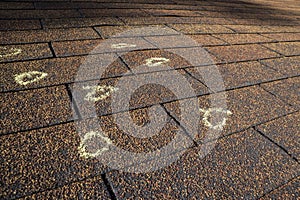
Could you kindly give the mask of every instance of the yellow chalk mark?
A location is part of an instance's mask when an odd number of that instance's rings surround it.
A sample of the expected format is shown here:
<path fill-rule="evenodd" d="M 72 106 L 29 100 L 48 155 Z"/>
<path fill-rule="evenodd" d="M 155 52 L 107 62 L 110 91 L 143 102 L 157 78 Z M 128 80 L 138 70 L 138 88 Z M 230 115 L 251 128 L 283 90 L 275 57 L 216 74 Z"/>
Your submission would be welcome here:
<path fill-rule="evenodd" d="M 162 57 L 151 57 L 153 58 L 146 59 L 146 65 L 152 67 L 158 66 L 166 63 L 169 62 L 169 59 Z"/>
<path fill-rule="evenodd" d="M 116 91 L 119 89 L 112 86 L 102 85 L 98 86 L 84 86 L 83 89 L 86 90 L 90 90 L 92 91 L 88 92 L 84 99 L 84 100 L 94 102 L 96 102 L 100 100 L 103 100 L 110 96 L 112 92 Z M 95 95 L 100 92 L 102 94 L 98 96 Z"/>
<path fill-rule="evenodd" d="M 48 74 L 43 72 L 35 71 L 29 71 L 31 72 L 20 73 L 22 74 L 15 75 L 15 80 L 18 84 L 23 85 L 25 85 L 36 82 L 46 77 Z"/>
<path fill-rule="evenodd" d="M 212 115 L 212 112 L 221 113 L 223 113 L 227 115 L 227 116 L 232 115 L 232 112 L 228 110 L 225 110 L 221 108 L 210 108 L 206 110 L 204 109 L 200 109 L 199 108 L 200 112 L 204 113 L 203 118 L 204 125 L 210 128 L 217 130 L 223 130 L 223 128 L 226 124 L 227 119 L 228 118 L 224 117 L 221 122 L 216 125 L 211 125 L 213 124 L 209 121 L 209 117 L 213 116 Z"/>
<path fill-rule="evenodd" d="M 8 49 L 7 47 L 0 47 L 1 54 L 0 52 L 0 58 L 2 58 L 14 56 L 20 54 L 22 51 L 22 49 L 16 48 L 12 48 Z"/>
<path fill-rule="evenodd" d="M 120 43 L 116 44 L 112 44 L 111 47 L 112 48 L 120 49 L 123 48 L 136 47 L 136 45 L 134 44 Z"/>
<path fill-rule="evenodd" d="M 109 145 L 113 144 L 112 143 L 112 142 L 108 137 L 104 136 L 100 133 L 98 132 L 93 131 L 86 133 L 78 148 L 79 153 L 81 157 L 88 158 L 92 158 L 100 155 L 104 152 L 109 150 Z M 98 149 L 95 153 L 87 152 L 87 144 L 88 140 L 99 137 L 102 141 L 106 143 L 106 145 L 100 149 Z"/>

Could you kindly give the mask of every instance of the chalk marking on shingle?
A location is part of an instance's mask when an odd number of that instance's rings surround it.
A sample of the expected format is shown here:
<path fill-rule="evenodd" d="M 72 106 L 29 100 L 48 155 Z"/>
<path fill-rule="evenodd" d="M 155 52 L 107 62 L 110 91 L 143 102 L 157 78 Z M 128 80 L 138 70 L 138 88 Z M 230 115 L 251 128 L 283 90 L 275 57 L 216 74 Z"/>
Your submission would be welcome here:
<path fill-rule="evenodd" d="M 83 86 L 82 88 L 85 90 L 90 90 L 90 92 L 88 92 L 84 98 L 84 100 L 94 102 L 96 102 L 100 100 L 103 100 L 110 96 L 112 92 L 116 91 L 119 89 L 112 86 L 106 85 L 101 85 L 99 86 Z M 96 95 L 97 93 L 101 92 L 102 94 L 98 96 Z"/>
<path fill-rule="evenodd" d="M 161 65 L 166 63 L 169 62 L 169 59 L 162 57 L 151 57 L 153 58 L 146 59 L 146 65 L 150 67 L 153 67 Z"/>
<path fill-rule="evenodd" d="M 221 108 L 210 108 L 206 110 L 204 109 L 200 109 L 199 108 L 200 112 L 204 113 L 202 121 L 204 122 L 204 125 L 212 129 L 219 130 L 223 130 L 223 128 L 226 124 L 227 117 L 224 117 L 221 122 L 215 125 L 212 125 L 208 118 L 212 116 L 212 112 L 214 112 L 223 113 L 227 115 L 227 116 L 232 115 L 232 112 L 228 110 L 225 110 Z"/>
<path fill-rule="evenodd" d="M 48 74 L 44 72 L 34 71 L 28 71 L 30 72 L 26 72 L 19 74 L 15 75 L 15 78 L 14 78 L 17 83 L 21 85 L 25 85 L 36 82 L 46 77 Z M 27 79 L 29 80 L 24 80 Z"/>
<path fill-rule="evenodd" d="M 104 152 L 109 150 L 109 147 L 112 143 L 112 141 L 107 137 L 96 131 L 91 131 L 84 135 L 84 137 L 81 142 L 78 148 L 79 153 L 81 157 L 88 158 L 92 158 L 100 155 Z M 87 152 L 87 141 L 97 137 L 101 139 L 102 141 L 106 143 L 105 146 L 93 153 L 89 152 Z"/>
<path fill-rule="evenodd" d="M 120 49 L 123 48 L 136 47 L 136 45 L 134 44 L 120 43 L 116 44 L 112 44 L 111 47 L 112 48 Z"/>
<path fill-rule="evenodd" d="M 22 51 L 22 49 L 17 48 L 13 48 L 7 49 L 7 47 L 2 47 L 1 50 L 7 51 L 4 53 L 5 52 L 1 53 L 3 52 L 0 53 L 0 58 L 8 57 L 17 55 L 21 53 Z"/>

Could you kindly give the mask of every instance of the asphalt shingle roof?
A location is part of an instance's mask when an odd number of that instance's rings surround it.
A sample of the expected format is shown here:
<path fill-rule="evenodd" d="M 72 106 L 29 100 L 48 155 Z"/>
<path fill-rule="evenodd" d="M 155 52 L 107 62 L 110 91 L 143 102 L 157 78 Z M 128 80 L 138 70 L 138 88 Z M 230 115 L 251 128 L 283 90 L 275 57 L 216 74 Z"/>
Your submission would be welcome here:
<path fill-rule="evenodd" d="M 227 1 L 215 0 L 135 0 L 131 1 L 121 0 L 23 0 L 19 1 L 7 0 L 0 3 L 0 199 L 274 199 L 300 199 L 299 179 L 300 175 L 300 125 L 299 121 L 300 95 L 300 3 L 296 0 L 231 0 Z M 128 102 L 122 102 L 120 109 L 112 109 L 113 95 L 118 92 L 117 84 L 123 79 L 122 88 L 130 88 L 133 80 L 156 82 L 152 77 L 162 78 L 176 72 L 187 81 L 180 83 L 174 79 L 169 79 L 166 83 L 182 90 L 184 83 L 190 84 L 194 94 L 178 98 L 175 92 L 156 84 L 145 85 L 134 91 Z M 128 121 L 123 128 L 114 120 L 127 114 L 137 127 L 147 128 L 153 120 L 159 122 L 167 120 L 166 124 L 149 137 L 139 138 L 126 132 Z M 123 154 L 106 154 L 116 147 L 136 155 L 156 151 L 160 154 L 166 145 L 174 145 L 177 151 L 165 156 L 162 160 L 149 159 L 139 160 L 135 156 L 128 160 Z M 193 65 L 186 58 L 198 51 L 200 47 L 210 58 L 202 60 L 202 65 Z M 200 72 L 212 72 L 216 68 L 225 86 L 217 89 L 208 83 L 218 82 L 213 76 L 203 77 Z M 183 106 L 190 106 L 196 102 L 200 109 L 187 114 L 200 116 L 197 124 L 184 114 Z M 77 74 L 82 65 L 91 66 L 96 63 L 101 66 L 90 73 Z M 226 109 L 211 107 L 215 99 L 224 98 Z M 166 117 L 150 112 L 153 106 L 159 107 Z M 137 174 L 139 168 L 152 169 L 157 165 L 159 169 Z M 210 145 L 214 146 L 205 157 L 199 155 Z M 94 152 L 98 156 L 83 156 L 82 150 Z M 151 33 L 137 29 L 144 27 L 160 31 Z M 206 134 L 210 131 L 220 131 L 206 140 Z M 159 166 L 172 159 L 175 154 L 176 159 L 160 169 Z M 221 127 L 214 118 L 214 114 L 223 120 Z M 177 133 L 182 140 L 172 143 Z M 148 65 L 147 71 L 139 71 L 142 65 Z M 121 169 L 112 166 L 120 160 Z M 103 57 L 114 60 L 110 63 L 105 63 Z M 104 132 L 104 136 L 97 133 L 99 126 Z M 122 32 L 135 30 L 125 37 Z M 75 96 L 80 94 L 86 98 L 79 100 Z M 81 144 L 87 140 L 91 140 L 88 146 Z M 186 37 L 196 42 L 190 44 Z M 151 128 L 143 132 L 149 135 Z M 86 136 L 95 133 L 99 137 Z M 94 48 L 103 44 L 103 49 Z M 94 133 L 89 130 L 95 126 Z M 188 127 L 194 127 L 192 133 Z M 94 106 L 90 109 L 86 104 Z M 100 148 L 103 152 L 95 151 Z"/>

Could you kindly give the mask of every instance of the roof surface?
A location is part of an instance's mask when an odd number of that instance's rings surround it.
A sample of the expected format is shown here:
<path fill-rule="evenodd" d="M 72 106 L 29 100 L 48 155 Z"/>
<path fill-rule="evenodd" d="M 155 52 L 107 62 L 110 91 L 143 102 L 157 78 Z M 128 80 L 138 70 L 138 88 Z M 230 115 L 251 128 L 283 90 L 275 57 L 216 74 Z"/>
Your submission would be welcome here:
<path fill-rule="evenodd" d="M 62 1 L 7 0 L 0 3 L 0 199 L 213 199 L 297 199 L 300 195 L 300 4 L 298 0 L 230 0 L 226 1 L 216 0 L 131 0 L 80 0 Z M 119 108 L 112 107 L 113 95 L 118 95 L 120 102 Z M 153 127 L 153 121 L 165 123 L 158 131 Z M 137 126 L 142 137 L 137 137 L 137 132 L 130 129 L 133 123 Z M 159 109 L 150 117 L 149 109 L 154 106 Z M 142 157 L 150 152 L 157 152 L 151 159 Z M 162 156 L 163 146 L 172 149 Z M 129 114 L 132 123 L 121 120 Z M 192 93 L 185 92 L 186 85 L 190 85 Z M 113 154 L 114 147 L 125 150 Z M 184 93 L 179 99 L 176 91 Z M 130 156 L 125 156 L 124 151 L 129 152 Z M 121 116 L 119 123 L 114 120 Z M 180 78 L 171 77 L 175 73 Z"/>

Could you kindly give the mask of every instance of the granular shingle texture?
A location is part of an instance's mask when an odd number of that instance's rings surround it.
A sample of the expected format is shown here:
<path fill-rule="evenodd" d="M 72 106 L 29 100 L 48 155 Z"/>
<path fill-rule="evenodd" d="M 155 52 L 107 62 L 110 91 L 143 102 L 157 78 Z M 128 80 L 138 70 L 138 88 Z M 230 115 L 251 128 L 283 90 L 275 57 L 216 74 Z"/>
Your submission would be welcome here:
<path fill-rule="evenodd" d="M 4 45 L 0 47 L 0 62 L 16 61 L 29 60 L 53 57 L 52 53 L 48 44 L 46 43 L 43 43 L 39 44 L 34 44 L 14 45 Z"/>
<path fill-rule="evenodd" d="M 113 171 L 108 174 L 109 180 L 118 198 L 130 198 L 136 196 L 143 198 L 151 197 L 157 199 L 182 199 L 205 198 L 228 198 L 232 197 L 241 198 L 256 198 L 284 183 L 285 180 L 299 174 L 298 164 L 290 158 L 286 157 L 284 153 L 278 150 L 276 146 L 254 131 L 250 130 L 228 138 L 219 141 L 213 151 L 203 159 L 199 158 L 199 153 L 197 148 L 187 152 L 179 160 L 168 167 L 159 171 L 143 174 L 136 174 Z M 264 152 L 259 150 L 264 147 Z"/>
<path fill-rule="evenodd" d="M 300 152 L 299 148 L 300 70 L 300 9 L 298 0 L 281 1 L 277 0 L 164 0 L 71 0 L 6 0 L 0 2 L 0 199 L 299 199 Z"/>
<path fill-rule="evenodd" d="M 104 169 L 103 165 L 95 159 L 87 160 L 79 156 L 78 147 L 80 139 L 73 124 L 70 123 L 66 124 L 25 132 L 21 132 L 16 134 L 1 136 L 1 158 L 3 158 L 1 162 L 1 181 L 4 185 L 1 189 L 1 198 L 15 198 L 25 196 L 34 193 L 51 189 L 53 190 L 59 186 L 81 180 L 92 176 L 93 175 L 99 175 Z M 54 193 L 65 192 L 63 191 L 66 189 L 60 189 Z M 10 171 L 6 169 L 10 167 Z"/>
<path fill-rule="evenodd" d="M 51 125 L 60 123 L 65 122 L 72 119 L 71 105 L 65 86 L 56 86 L 58 87 L 53 87 L 31 90 L 5 93 L 1 93 L 1 128 L 1 134 L 19 131 Z"/>
<path fill-rule="evenodd" d="M 179 103 L 183 105 L 193 105 L 192 100 L 198 101 L 199 108 L 203 110 L 209 110 L 209 108 L 222 108 L 222 110 L 227 110 L 231 112 L 231 115 L 225 114 L 215 114 L 215 119 L 210 121 L 212 125 L 219 125 L 225 118 L 225 123 L 222 127 L 220 135 L 226 135 L 246 129 L 256 124 L 262 123 L 295 111 L 293 108 L 272 95 L 261 88 L 257 86 L 243 88 L 229 91 L 226 93 L 220 93 L 213 95 L 203 96 L 196 99 L 188 99 L 176 101 L 170 103 L 164 104 L 166 108 L 170 113 L 173 116 L 178 120 L 183 122 L 187 120 L 187 124 L 186 128 L 190 126 L 195 126 L 195 124 L 190 124 L 189 120 L 182 117 L 181 114 Z M 203 112 L 199 115 L 201 115 L 198 126 L 198 131 L 195 139 L 198 143 L 202 143 L 209 132 L 210 128 L 206 125 Z M 218 107 L 216 107 L 225 97 L 227 100 L 227 109 L 222 104 Z M 209 136 L 213 139 L 219 136 L 217 130 L 213 130 L 216 134 L 216 136 Z M 192 111 L 197 113 L 200 111 Z M 215 105 L 212 104 L 213 101 Z"/>
<path fill-rule="evenodd" d="M 273 191 L 262 198 L 263 199 L 281 199 L 279 198 L 286 199 L 295 199 L 299 197 L 300 195 L 300 182 L 299 177 L 298 177 L 281 187 Z"/>
<path fill-rule="evenodd" d="M 300 133 L 299 128 L 299 113 L 294 113 L 283 117 L 258 126 L 258 130 L 259 130 L 268 137 L 288 151 L 294 157 L 299 160 L 300 158 L 300 151 L 299 144 L 300 142 L 299 137 Z"/>
<path fill-rule="evenodd" d="M 300 78 L 298 77 L 294 77 L 296 78 L 291 78 L 273 82 L 264 84 L 261 86 L 264 88 L 268 91 L 282 99 L 284 101 L 295 107 L 299 108 L 300 104 Z"/>

